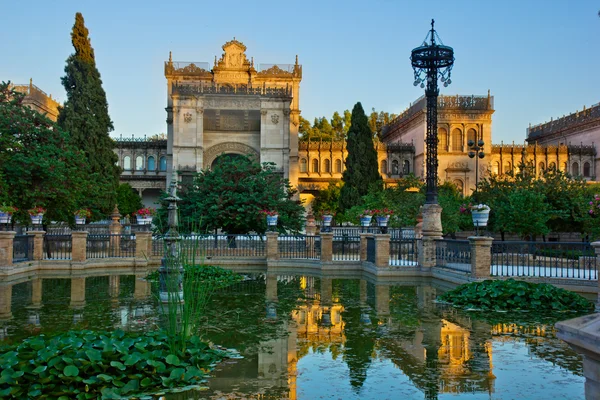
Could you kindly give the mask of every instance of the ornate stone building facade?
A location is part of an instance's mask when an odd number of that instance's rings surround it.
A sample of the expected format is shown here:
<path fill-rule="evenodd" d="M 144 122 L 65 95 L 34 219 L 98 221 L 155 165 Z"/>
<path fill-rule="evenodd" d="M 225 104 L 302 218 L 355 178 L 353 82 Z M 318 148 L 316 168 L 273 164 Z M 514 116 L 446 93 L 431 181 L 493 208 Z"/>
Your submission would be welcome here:
<path fill-rule="evenodd" d="M 256 68 L 252 57 L 249 61 L 245 53 L 246 45 L 234 39 L 222 46 L 224 52 L 219 60 L 216 56 L 212 69 L 205 63 L 173 62 L 171 55 L 165 65 L 164 71 L 167 82 L 167 184 L 173 169 L 183 175 L 182 179 L 204 168 L 210 167 L 217 157 L 223 154 L 252 154 L 261 162 L 274 162 L 294 186 L 298 184 L 298 156 L 299 88 L 302 77 L 302 68 L 296 56 L 296 64 L 264 64 Z"/>
<path fill-rule="evenodd" d="M 10 86 L 16 91 L 26 95 L 23 101 L 23 104 L 28 106 L 39 113 L 45 115 L 50 119 L 55 122 L 57 121 L 59 103 L 49 95 L 32 83 L 32 79 L 31 78 L 29 84 L 16 84 Z"/>

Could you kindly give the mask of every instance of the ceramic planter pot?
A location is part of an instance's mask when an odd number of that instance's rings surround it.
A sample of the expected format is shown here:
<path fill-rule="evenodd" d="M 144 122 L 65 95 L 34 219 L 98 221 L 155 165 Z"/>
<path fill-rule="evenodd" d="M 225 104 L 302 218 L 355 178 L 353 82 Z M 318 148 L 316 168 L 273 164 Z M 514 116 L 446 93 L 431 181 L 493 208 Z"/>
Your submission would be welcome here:
<path fill-rule="evenodd" d="M 327 227 L 331 226 L 332 221 L 333 217 L 334 216 L 330 215 L 326 214 L 328 215 L 323 215 L 322 218 L 323 222 L 323 226 Z"/>
<path fill-rule="evenodd" d="M 485 210 L 481 211 L 472 211 L 472 217 L 473 223 L 475 227 L 482 227 L 487 226 L 488 221 L 489 217 L 489 210 Z"/>
<path fill-rule="evenodd" d="M 387 227 L 389 220 L 390 217 L 388 216 L 378 216 L 376 217 L 378 226 L 383 227 Z"/>
<path fill-rule="evenodd" d="M 30 215 L 31 221 L 33 225 L 38 225 L 42 224 L 43 215 L 45 214 L 41 213 L 40 214 L 32 215 Z"/>
<path fill-rule="evenodd" d="M 75 216 L 75 223 L 78 225 L 84 225 L 86 222 L 86 217 Z"/>
<path fill-rule="evenodd" d="M 360 219 L 361 226 L 366 227 L 367 227 L 371 224 L 372 216 L 370 215 L 362 215 Z"/>
<path fill-rule="evenodd" d="M 12 218 L 12 214 L 10 213 L 8 213 L 0 212 L 0 224 L 7 224 L 11 223 Z"/>
<path fill-rule="evenodd" d="M 268 215 L 266 216 L 267 220 L 267 225 L 271 227 L 276 226 L 277 224 L 278 219 L 278 215 L 274 215 L 272 216 Z"/>

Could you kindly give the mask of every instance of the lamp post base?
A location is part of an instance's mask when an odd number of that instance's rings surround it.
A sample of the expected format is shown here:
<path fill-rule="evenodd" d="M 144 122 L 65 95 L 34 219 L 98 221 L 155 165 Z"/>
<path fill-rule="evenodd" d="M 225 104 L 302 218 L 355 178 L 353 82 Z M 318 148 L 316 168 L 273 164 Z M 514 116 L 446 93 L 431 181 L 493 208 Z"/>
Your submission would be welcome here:
<path fill-rule="evenodd" d="M 422 234 L 423 238 L 442 238 L 442 224 L 441 219 L 442 207 L 437 204 L 425 204 L 422 208 L 422 215 L 423 219 L 422 226 Z"/>

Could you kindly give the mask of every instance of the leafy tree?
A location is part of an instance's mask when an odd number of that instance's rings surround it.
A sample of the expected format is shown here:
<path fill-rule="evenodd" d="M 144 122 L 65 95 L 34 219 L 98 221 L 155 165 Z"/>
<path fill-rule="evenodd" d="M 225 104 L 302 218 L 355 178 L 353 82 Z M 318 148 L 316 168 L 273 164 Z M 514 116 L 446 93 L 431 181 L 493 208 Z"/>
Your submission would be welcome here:
<path fill-rule="evenodd" d="M 68 135 L 45 116 L 38 113 L 23 105 L 24 94 L 12 90 L 7 82 L 0 84 L 0 194 L 1 200 L 20 209 L 15 219 L 25 222 L 30 221 L 26 210 L 35 206 L 41 206 L 47 209 L 46 218 L 50 220 L 73 221 L 73 212 L 84 204 L 89 193 L 93 191 L 93 183 L 96 176 L 88 176 L 85 167 L 86 159 L 78 149 L 70 144 Z"/>
<path fill-rule="evenodd" d="M 306 142 L 310 141 L 310 137 L 312 132 L 312 128 L 309 121 L 304 118 L 300 115 L 299 122 L 299 129 L 300 141 Z"/>
<path fill-rule="evenodd" d="M 342 178 L 344 185 L 341 190 L 340 209 L 345 211 L 362 202 L 361 197 L 367 194 L 369 190 L 379 190 L 382 186 L 382 178 L 378 171 L 377 154 L 373 144 L 373 140 L 367 117 L 360 102 L 354 106 L 352 113 L 351 125 L 348 135 L 347 143 L 348 155 L 345 163 L 346 167 Z"/>
<path fill-rule="evenodd" d="M 344 128 L 343 126 L 344 132 L 344 137 L 347 138 L 347 135 L 349 130 L 351 126 L 351 121 L 352 113 L 348 110 L 344 110 L 343 114 L 343 118 Z"/>
<path fill-rule="evenodd" d="M 549 229 L 547 224 L 551 217 L 551 213 L 544 194 L 533 190 L 529 190 L 525 188 L 518 188 L 508 193 L 506 202 L 501 204 L 499 208 L 495 210 L 497 223 L 504 227 L 506 231 L 517 233 L 524 239 L 528 238 L 532 239 L 537 235 L 543 235 L 548 233 Z"/>
<path fill-rule="evenodd" d="M 137 191 L 128 184 L 124 183 L 119 185 L 117 189 L 117 202 L 119 210 L 122 215 L 130 215 L 143 207 L 142 201 Z"/>
<path fill-rule="evenodd" d="M 273 163 L 260 164 L 247 156 L 239 157 L 220 157 L 212 169 L 203 170 L 195 176 L 192 185 L 182 187 L 180 210 L 183 225 L 194 226 L 202 231 L 211 231 L 219 229 L 232 234 L 255 232 L 262 233 L 266 231 L 266 221 L 260 210 L 278 211 L 279 216 L 279 229 L 283 231 L 299 231 L 302 227 L 304 209 L 300 202 L 291 199 L 295 193 L 287 180 L 283 179 L 276 171 Z"/>
<path fill-rule="evenodd" d="M 438 200 L 442 210 L 441 218 L 442 222 L 443 234 L 448 234 L 453 235 L 457 232 L 463 230 L 472 230 L 472 219 L 467 215 L 460 214 L 459 210 L 461 205 L 468 202 L 459 191 L 454 183 L 447 181 L 438 186 Z"/>
<path fill-rule="evenodd" d="M 312 210 L 313 214 L 317 215 L 321 215 L 324 210 L 332 211 L 337 214 L 339 213 L 339 202 L 342 183 L 331 181 L 327 188 L 319 191 L 312 203 Z"/>
<path fill-rule="evenodd" d="M 58 124 L 62 129 L 70 134 L 70 140 L 75 146 L 83 151 L 87 159 L 85 168 L 90 175 L 89 179 L 94 189 L 87 198 L 85 206 L 91 208 L 96 215 L 100 213 L 107 214 L 112 210 L 116 201 L 116 192 L 119 182 L 120 169 L 116 166 L 117 158 L 113 151 L 114 144 L 108 133 L 113 130 L 113 125 L 108 113 L 108 106 L 100 75 L 96 67 L 94 52 L 88 36 L 88 30 L 85 26 L 83 17 L 81 13 L 77 13 L 71 35 L 75 53 L 68 57 L 65 69 L 65 75 L 61 80 L 67 94 L 67 99 L 60 111 L 58 119 Z"/>
<path fill-rule="evenodd" d="M 331 121 L 331 123 L 333 134 L 335 140 L 341 140 L 345 138 L 344 127 L 344 121 L 338 112 L 336 111 L 333 115 Z"/>

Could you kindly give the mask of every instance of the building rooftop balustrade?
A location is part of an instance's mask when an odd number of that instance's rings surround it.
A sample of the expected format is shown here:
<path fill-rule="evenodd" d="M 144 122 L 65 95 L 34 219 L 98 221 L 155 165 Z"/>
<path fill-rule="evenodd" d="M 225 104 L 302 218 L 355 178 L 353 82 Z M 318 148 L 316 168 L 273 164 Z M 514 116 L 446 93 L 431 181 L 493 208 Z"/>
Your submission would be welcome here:
<path fill-rule="evenodd" d="M 584 107 L 583 111 L 577 111 L 561 118 L 555 119 L 557 120 L 551 119 L 550 121 L 531 126 L 527 130 L 527 136 L 528 140 L 534 140 L 543 136 L 555 133 L 592 122 L 593 121 L 600 120 L 600 102 L 588 108 Z"/>
<path fill-rule="evenodd" d="M 132 134 L 132 137 L 123 137 L 121 134 L 118 138 L 114 137 L 110 138 L 114 141 L 117 148 L 167 148 L 167 139 L 156 139 L 151 137 L 149 138 L 144 135 L 144 137 L 134 137 Z"/>
<path fill-rule="evenodd" d="M 172 94 L 188 96 L 192 96 L 208 94 L 244 95 L 270 97 L 292 97 L 292 87 L 279 88 L 269 87 L 265 85 L 254 87 L 238 87 L 227 85 L 220 85 L 211 83 L 195 85 L 191 84 L 183 85 L 176 83 L 172 83 Z"/>

